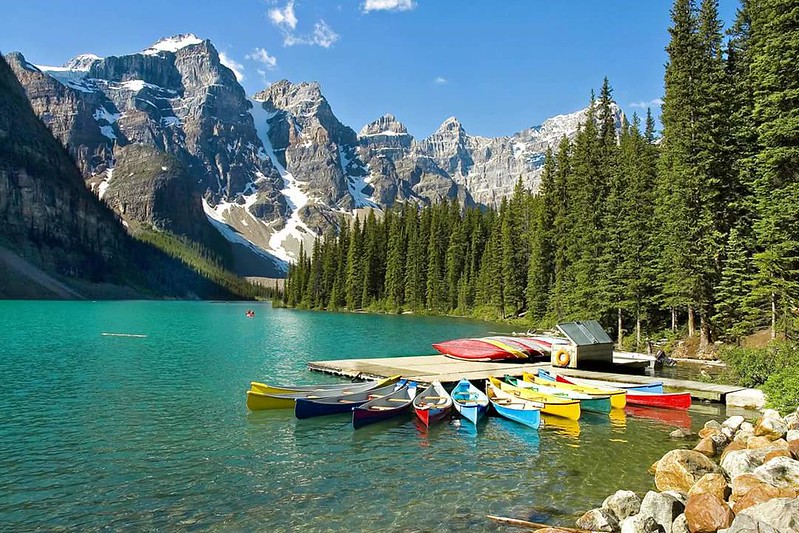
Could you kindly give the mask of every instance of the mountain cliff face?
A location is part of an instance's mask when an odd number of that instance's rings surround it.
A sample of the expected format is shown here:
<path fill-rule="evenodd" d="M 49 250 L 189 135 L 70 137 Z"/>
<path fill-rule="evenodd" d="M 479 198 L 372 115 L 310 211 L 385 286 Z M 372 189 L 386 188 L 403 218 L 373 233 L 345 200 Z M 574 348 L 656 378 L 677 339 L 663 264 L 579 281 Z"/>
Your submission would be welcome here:
<path fill-rule="evenodd" d="M 563 136 L 574 136 L 587 110 L 551 118 L 543 124 L 508 137 L 488 138 L 469 135 L 456 118 L 447 119 L 433 135 L 417 141 L 395 117 L 387 114 L 356 132 L 339 121 L 317 83 L 293 83 L 283 80 L 249 98 L 209 41 L 186 34 L 161 40 L 141 52 L 118 57 L 77 56 L 61 67 L 33 66 L 19 52 L 7 56 L 36 113 L 73 155 L 90 187 L 129 221 L 158 225 L 202 241 L 208 237 L 193 229 L 201 207 L 206 218 L 225 238 L 278 270 L 296 258 L 301 245 L 309 249 L 316 235 L 366 209 L 379 209 L 401 202 L 427 204 L 455 198 L 464 205 L 497 205 L 511 192 L 520 176 L 525 186 L 536 189 L 547 147 L 555 147 Z M 145 178 L 118 171 L 133 156 L 157 173 L 162 166 L 171 170 Z M 158 163 L 168 155 L 174 163 Z M 140 202 L 134 198 L 136 190 L 142 190 Z"/>
<path fill-rule="evenodd" d="M 186 297 L 191 295 L 226 296 L 230 294 L 201 279 L 174 260 L 157 251 L 130 238 L 113 211 L 99 201 L 86 187 L 82 176 L 71 156 L 37 117 L 26 98 L 26 94 L 6 61 L 0 57 L 0 228 L 0 297 L 23 298 L 135 297 L 158 294 Z"/>

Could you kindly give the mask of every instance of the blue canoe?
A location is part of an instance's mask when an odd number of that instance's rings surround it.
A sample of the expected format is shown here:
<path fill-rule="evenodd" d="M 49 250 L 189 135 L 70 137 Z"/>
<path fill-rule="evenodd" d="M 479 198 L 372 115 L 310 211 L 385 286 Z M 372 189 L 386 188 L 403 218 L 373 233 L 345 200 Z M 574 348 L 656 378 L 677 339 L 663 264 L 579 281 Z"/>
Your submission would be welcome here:
<path fill-rule="evenodd" d="M 455 409 L 465 418 L 476 425 L 480 418 L 486 414 L 489 403 L 488 397 L 473 385 L 467 379 L 461 379 L 453 390 L 451 395 Z"/>
<path fill-rule="evenodd" d="M 613 389 L 620 389 L 630 391 L 657 394 L 663 394 L 664 392 L 662 382 L 656 382 L 648 384 L 640 384 L 604 381 L 598 380 L 590 380 L 593 387 L 601 387 Z M 537 377 L 551 381 L 557 381 L 556 377 L 547 371 L 539 368 Z"/>
<path fill-rule="evenodd" d="M 488 380 L 486 383 L 486 394 L 494 409 L 501 416 L 537 430 L 540 427 L 541 419 L 540 411 L 543 406 L 543 404 L 522 398 L 506 392 L 494 386 Z"/>
<path fill-rule="evenodd" d="M 406 386 L 404 381 L 368 391 L 332 396 L 328 396 L 317 398 L 297 398 L 295 405 L 295 416 L 299 419 L 303 419 L 318 416 L 340 413 L 350 412 L 356 407 L 370 401 L 392 393 L 398 388 Z"/>
<path fill-rule="evenodd" d="M 416 396 L 417 390 L 416 382 L 408 382 L 389 394 L 374 399 L 354 408 L 352 412 L 352 420 L 353 428 L 357 429 L 373 423 L 395 417 L 408 410 Z"/>

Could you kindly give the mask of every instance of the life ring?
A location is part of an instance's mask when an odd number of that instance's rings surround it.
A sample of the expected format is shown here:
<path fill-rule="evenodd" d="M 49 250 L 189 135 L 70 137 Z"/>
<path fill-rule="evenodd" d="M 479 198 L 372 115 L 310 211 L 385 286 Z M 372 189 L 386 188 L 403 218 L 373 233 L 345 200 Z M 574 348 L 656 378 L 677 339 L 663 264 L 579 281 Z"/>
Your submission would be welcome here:
<path fill-rule="evenodd" d="M 565 367 L 569 365 L 570 361 L 570 355 L 568 351 L 562 348 L 556 352 L 555 356 L 556 364 L 561 367 Z"/>

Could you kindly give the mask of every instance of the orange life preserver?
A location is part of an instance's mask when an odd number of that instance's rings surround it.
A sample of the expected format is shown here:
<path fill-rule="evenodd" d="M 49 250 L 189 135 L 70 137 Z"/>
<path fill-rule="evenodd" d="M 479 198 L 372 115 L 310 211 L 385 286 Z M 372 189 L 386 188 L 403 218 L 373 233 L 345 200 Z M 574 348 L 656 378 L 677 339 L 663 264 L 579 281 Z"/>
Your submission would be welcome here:
<path fill-rule="evenodd" d="M 565 367 L 569 365 L 570 361 L 570 354 L 566 349 L 562 348 L 556 352 L 555 356 L 556 364 L 561 367 Z"/>

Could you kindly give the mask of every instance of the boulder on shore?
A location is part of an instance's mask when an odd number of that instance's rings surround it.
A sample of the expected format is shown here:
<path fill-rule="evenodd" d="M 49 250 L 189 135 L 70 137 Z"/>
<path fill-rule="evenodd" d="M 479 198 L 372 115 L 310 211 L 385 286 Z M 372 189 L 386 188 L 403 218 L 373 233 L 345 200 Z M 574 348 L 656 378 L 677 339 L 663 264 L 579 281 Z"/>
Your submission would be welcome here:
<path fill-rule="evenodd" d="M 774 531 L 780 533 L 799 533 L 799 499 L 793 498 L 777 498 L 745 509 L 738 515 L 727 533 L 739 533 L 755 531 L 763 532 L 770 531 L 762 526 L 770 527 Z M 758 529 L 750 527 L 753 521 Z M 748 523 L 748 528 L 743 527 Z"/>
<path fill-rule="evenodd" d="M 715 533 L 720 529 L 728 528 L 732 523 L 734 519 L 734 515 L 729 506 L 715 495 L 707 493 L 702 493 L 689 497 L 685 507 L 685 515 L 689 530 L 693 533 Z"/>
<path fill-rule="evenodd" d="M 799 461 L 786 457 L 776 457 L 753 471 L 753 474 L 765 482 L 778 488 L 787 488 L 799 490 Z"/>
<path fill-rule="evenodd" d="M 757 467 L 762 465 L 765 457 L 768 452 L 764 449 L 759 449 L 755 450 L 742 450 L 730 452 L 725 455 L 721 462 L 721 467 L 726 473 L 729 478 L 732 479 L 741 474 L 753 472 Z"/>
<path fill-rule="evenodd" d="M 704 455 L 696 451 L 690 450 L 674 450 L 667 453 L 658 461 L 655 474 L 655 484 L 659 491 L 675 490 L 687 493 L 694 484 L 704 475 L 708 473 L 717 473 L 719 470 L 718 466 Z"/>
<path fill-rule="evenodd" d="M 601 508 L 589 510 L 576 521 L 576 527 L 591 531 L 612 533 L 620 530 L 618 521 L 611 511 Z"/>
<path fill-rule="evenodd" d="M 730 494 L 730 488 L 724 475 L 717 473 L 709 473 L 701 477 L 691 488 L 688 493 L 688 497 L 704 493 L 712 494 L 722 500 L 726 500 Z"/>
<path fill-rule="evenodd" d="M 667 533 L 672 533 L 672 526 L 674 521 L 684 510 L 684 504 L 677 498 L 674 495 L 649 491 L 645 496 L 641 504 L 640 511 L 638 515 L 643 521 L 647 517 L 651 517 Z"/>
<path fill-rule="evenodd" d="M 604 500 L 602 504 L 602 508 L 610 511 L 620 523 L 630 516 L 638 514 L 641 504 L 641 499 L 632 491 L 624 490 L 620 490 L 615 493 Z"/>

